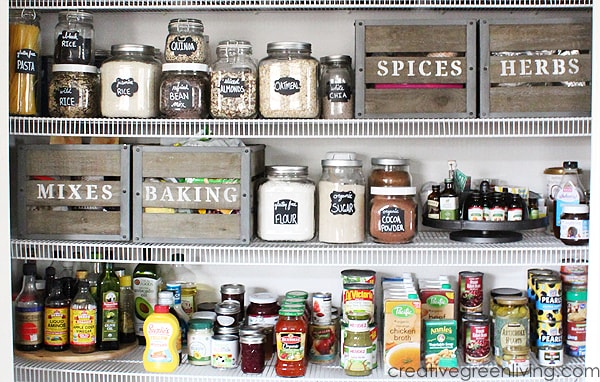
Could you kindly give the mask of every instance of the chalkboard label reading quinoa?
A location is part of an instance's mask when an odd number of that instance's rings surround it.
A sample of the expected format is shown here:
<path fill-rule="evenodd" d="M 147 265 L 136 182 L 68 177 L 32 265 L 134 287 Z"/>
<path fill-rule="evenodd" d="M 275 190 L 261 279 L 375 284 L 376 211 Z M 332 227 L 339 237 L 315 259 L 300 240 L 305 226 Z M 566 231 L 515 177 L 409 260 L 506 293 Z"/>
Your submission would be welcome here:
<path fill-rule="evenodd" d="M 111 84 L 111 89 L 117 97 L 126 96 L 132 97 L 138 91 L 139 87 L 138 83 L 132 78 L 124 79 L 118 78 Z"/>
<path fill-rule="evenodd" d="M 58 88 L 58 92 L 55 94 L 56 100 L 56 104 L 61 107 L 73 107 L 78 105 L 80 97 L 79 89 L 71 87 L 64 88 Z"/>
<path fill-rule="evenodd" d="M 222 97 L 238 98 L 245 94 L 245 86 L 246 86 L 245 82 L 242 78 L 225 77 L 220 81 L 219 88 L 219 92 Z"/>
<path fill-rule="evenodd" d="M 327 88 L 327 97 L 329 101 L 334 102 L 348 102 L 351 98 L 352 90 L 350 84 L 346 83 L 334 83 L 328 82 L 326 86 Z"/>
<path fill-rule="evenodd" d="M 190 36 L 183 37 L 175 37 L 169 44 L 169 48 L 174 56 L 191 56 L 198 50 L 198 45 L 197 41 Z"/>
<path fill-rule="evenodd" d="M 274 202 L 274 219 L 273 224 L 280 225 L 291 225 L 298 224 L 298 202 L 290 199 L 281 199 Z"/>
<path fill-rule="evenodd" d="M 353 215 L 355 212 L 355 200 L 356 194 L 351 191 L 343 192 L 339 192 L 335 191 L 330 194 L 331 203 L 330 208 L 330 212 L 334 215 Z"/>
<path fill-rule="evenodd" d="M 34 50 L 28 49 L 21 49 L 16 52 L 16 68 L 15 72 L 25 74 L 37 74 L 37 64 L 38 54 Z"/>
<path fill-rule="evenodd" d="M 282 77 L 274 82 L 274 91 L 282 95 L 289 96 L 300 92 L 301 88 L 300 81 L 291 77 Z"/>
<path fill-rule="evenodd" d="M 404 210 L 397 207 L 388 207 L 381 210 L 380 211 L 379 232 L 405 232 L 405 223 Z"/>
<path fill-rule="evenodd" d="M 193 108 L 193 88 L 188 81 L 176 81 L 167 87 L 168 91 L 169 103 L 169 108 L 173 110 L 185 110 Z"/>

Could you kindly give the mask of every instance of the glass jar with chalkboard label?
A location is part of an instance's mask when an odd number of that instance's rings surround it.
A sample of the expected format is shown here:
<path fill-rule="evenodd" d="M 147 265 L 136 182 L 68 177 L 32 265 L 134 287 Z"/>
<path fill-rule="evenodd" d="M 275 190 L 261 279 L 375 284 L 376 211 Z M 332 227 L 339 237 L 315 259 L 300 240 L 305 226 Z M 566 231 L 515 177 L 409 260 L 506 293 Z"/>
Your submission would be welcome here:
<path fill-rule="evenodd" d="M 169 118 L 204 118 L 208 116 L 209 83 L 208 74 L 208 67 L 206 64 L 188 63 L 166 63 L 162 65 L 162 77 L 160 91 L 160 110 L 162 114 Z"/>
<path fill-rule="evenodd" d="M 204 33 L 204 26 L 201 20 L 190 18 L 177 18 L 170 20 L 168 27 L 168 33 L 165 44 L 164 55 L 165 62 L 169 63 L 173 62 L 200 63 L 207 63 L 207 45 Z"/>
<path fill-rule="evenodd" d="M 90 65 L 94 64 L 94 55 L 95 49 L 93 19 L 93 15 L 87 12 L 77 10 L 59 11 L 58 18 L 58 22 L 55 28 L 55 45 L 54 54 L 55 64 L 79 64 Z"/>
<path fill-rule="evenodd" d="M 347 55 L 331 55 L 320 58 L 320 83 L 321 117 L 324 119 L 348 119 L 354 117 L 354 99 L 353 95 L 354 81 L 354 77 L 351 65 L 351 57 Z"/>
<path fill-rule="evenodd" d="M 92 65 L 62 64 L 54 64 L 52 68 L 53 75 L 48 88 L 48 110 L 51 117 L 82 118 L 98 117 L 100 105 L 100 80 L 97 67 Z"/>

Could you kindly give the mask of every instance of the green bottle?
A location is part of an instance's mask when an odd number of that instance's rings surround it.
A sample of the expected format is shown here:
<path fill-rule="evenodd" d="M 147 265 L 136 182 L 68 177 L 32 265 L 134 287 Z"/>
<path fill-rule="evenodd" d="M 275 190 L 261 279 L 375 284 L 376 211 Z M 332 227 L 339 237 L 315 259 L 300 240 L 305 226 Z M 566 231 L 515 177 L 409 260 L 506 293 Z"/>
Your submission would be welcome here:
<path fill-rule="evenodd" d="M 98 315 L 99 319 L 97 329 L 97 346 L 98 350 L 119 350 L 119 340 L 118 336 L 119 328 L 119 299 L 120 287 L 119 280 L 114 272 L 112 263 L 106 263 L 104 272 L 99 280 L 98 286 Z"/>
<path fill-rule="evenodd" d="M 133 282 L 132 288 L 134 293 L 135 315 L 135 331 L 139 345 L 145 345 L 145 339 L 143 331 L 144 320 L 154 311 L 154 306 L 158 301 L 158 294 L 162 287 L 162 280 L 158 272 L 158 268 L 156 264 L 143 262 L 136 266 L 132 275 Z M 150 258 L 146 252 L 143 259 L 146 261 Z"/>

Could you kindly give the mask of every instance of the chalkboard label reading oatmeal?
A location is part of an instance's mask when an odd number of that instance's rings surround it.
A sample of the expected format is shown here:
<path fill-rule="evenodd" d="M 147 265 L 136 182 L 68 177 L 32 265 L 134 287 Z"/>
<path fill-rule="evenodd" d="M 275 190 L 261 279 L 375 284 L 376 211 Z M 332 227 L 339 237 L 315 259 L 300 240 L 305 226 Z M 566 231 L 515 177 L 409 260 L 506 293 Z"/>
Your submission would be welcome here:
<path fill-rule="evenodd" d="M 380 209 L 379 232 L 405 232 L 405 223 L 404 210 L 397 207 L 388 207 L 381 210 Z"/>
<path fill-rule="evenodd" d="M 132 78 L 124 79 L 118 78 L 112 83 L 111 88 L 112 92 L 118 97 L 125 96 L 133 97 L 134 94 L 138 91 L 139 87 L 138 83 Z"/>
<path fill-rule="evenodd" d="M 331 202 L 330 209 L 331 214 L 336 215 L 353 215 L 355 212 L 355 199 L 356 195 L 353 191 L 341 192 L 333 191 L 330 195 Z"/>
<path fill-rule="evenodd" d="M 291 77 L 282 77 L 274 82 L 274 91 L 282 95 L 289 96 L 300 92 L 301 88 L 300 81 Z"/>
<path fill-rule="evenodd" d="M 290 199 L 281 199 L 274 202 L 274 207 L 273 224 L 278 225 L 293 225 L 298 224 L 298 202 Z"/>
<path fill-rule="evenodd" d="M 78 105 L 80 96 L 79 89 L 71 87 L 63 87 L 59 88 L 57 93 L 55 93 L 56 100 L 56 104 L 61 107 L 73 107 Z"/>
<path fill-rule="evenodd" d="M 182 110 L 191 109 L 193 106 L 193 88 L 188 81 L 177 81 L 172 83 L 170 87 L 169 86 L 167 90 L 169 99 L 168 101 L 170 109 L 177 110 Z"/>
<path fill-rule="evenodd" d="M 16 52 L 16 73 L 29 74 L 36 74 L 37 70 L 37 62 L 38 54 L 34 50 L 28 49 L 21 49 Z"/>
<path fill-rule="evenodd" d="M 221 80 L 219 87 L 219 92 L 222 97 L 238 98 L 245 94 L 245 85 L 246 87 L 245 81 L 241 78 L 226 77 Z"/>
<path fill-rule="evenodd" d="M 198 45 L 196 41 L 190 36 L 184 37 L 177 37 L 169 43 L 169 48 L 173 54 L 173 55 L 178 56 L 190 56 L 194 54 L 198 49 Z"/>
<path fill-rule="evenodd" d="M 327 86 L 327 97 L 329 101 L 334 102 L 347 102 L 351 99 L 352 90 L 350 84 L 346 83 L 334 83 L 328 82 L 326 86 Z"/>

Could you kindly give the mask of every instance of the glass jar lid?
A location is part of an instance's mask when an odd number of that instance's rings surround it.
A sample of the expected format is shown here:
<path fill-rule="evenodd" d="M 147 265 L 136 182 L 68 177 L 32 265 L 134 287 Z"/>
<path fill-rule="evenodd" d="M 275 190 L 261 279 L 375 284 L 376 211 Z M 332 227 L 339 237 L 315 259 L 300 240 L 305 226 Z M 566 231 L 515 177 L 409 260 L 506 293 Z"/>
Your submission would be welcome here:
<path fill-rule="evenodd" d="M 416 195 L 416 187 L 371 187 L 371 194 L 376 195 L 382 195 L 403 196 L 412 196 Z"/>
<path fill-rule="evenodd" d="M 172 62 L 174 63 L 162 63 L 162 72 L 176 71 L 197 72 L 208 72 L 208 65 L 200 63 L 196 63 L 176 62 L 178 63 Z"/>
<path fill-rule="evenodd" d="M 204 27 L 202 21 L 198 19 L 192 18 L 174 18 L 176 19 L 171 19 L 168 25 L 168 30 L 171 32 L 177 32 L 186 31 L 202 33 L 204 32 Z"/>
<path fill-rule="evenodd" d="M 226 294 L 241 294 L 245 292 L 245 286 L 241 284 L 222 284 L 220 288 L 220 292 Z"/>
<path fill-rule="evenodd" d="M 311 53 L 311 44 L 304 42 L 295 42 L 287 41 L 285 42 L 271 42 L 267 44 L 267 53 L 278 51 L 282 51 L 289 50 L 299 51 L 303 53 Z"/>
<path fill-rule="evenodd" d="M 267 166 L 266 171 L 267 175 L 272 176 L 291 175 L 300 176 L 304 176 L 308 175 L 308 166 L 299 166 L 277 165 L 273 166 Z"/>
<path fill-rule="evenodd" d="M 111 55 L 117 55 L 123 53 L 137 53 L 150 56 L 155 56 L 155 48 L 149 45 L 135 44 L 116 44 L 111 46 Z"/>
<path fill-rule="evenodd" d="M 251 303 L 262 304 L 268 304 L 275 303 L 278 297 L 274 294 L 266 292 L 262 292 L 264 293 L 257 293 L 250 295 L 249 299 Z"/>
<path fill-rule="evenodd" d="M 58 15 L 59 22 L 63 20 L 69 23 L 86 23 L 91 24 L 93 21 L 93 17 L 91 13 L 79 10 L 68 10 L 64 11 L 60 11 Z"/>
<path fill-rule="evenodd" d="M 326 154 L 326 158 L 321 161 L 322 166 L 327 167 L 361 167 L 363 161 L 356 159 L 356 154 L 352 152 L 329 152 Z"/>
<path fill-rule="evenodd" d="M 98 74 L 98 68 L 92 65 L 70 64 L 53 64 L 52 67 L 52 72 L 76 72 L 85 73 Z"/>
<path fill-rule="evenodd" d="M 320 58 L 320 63 L 323 64 L 331 64 L 335 63 L 342 64 L 346 64 L 350 65 L 352 60 L 351 56 L 345 55 L 328 55 L 330 56 L 325 56 Z"/>

